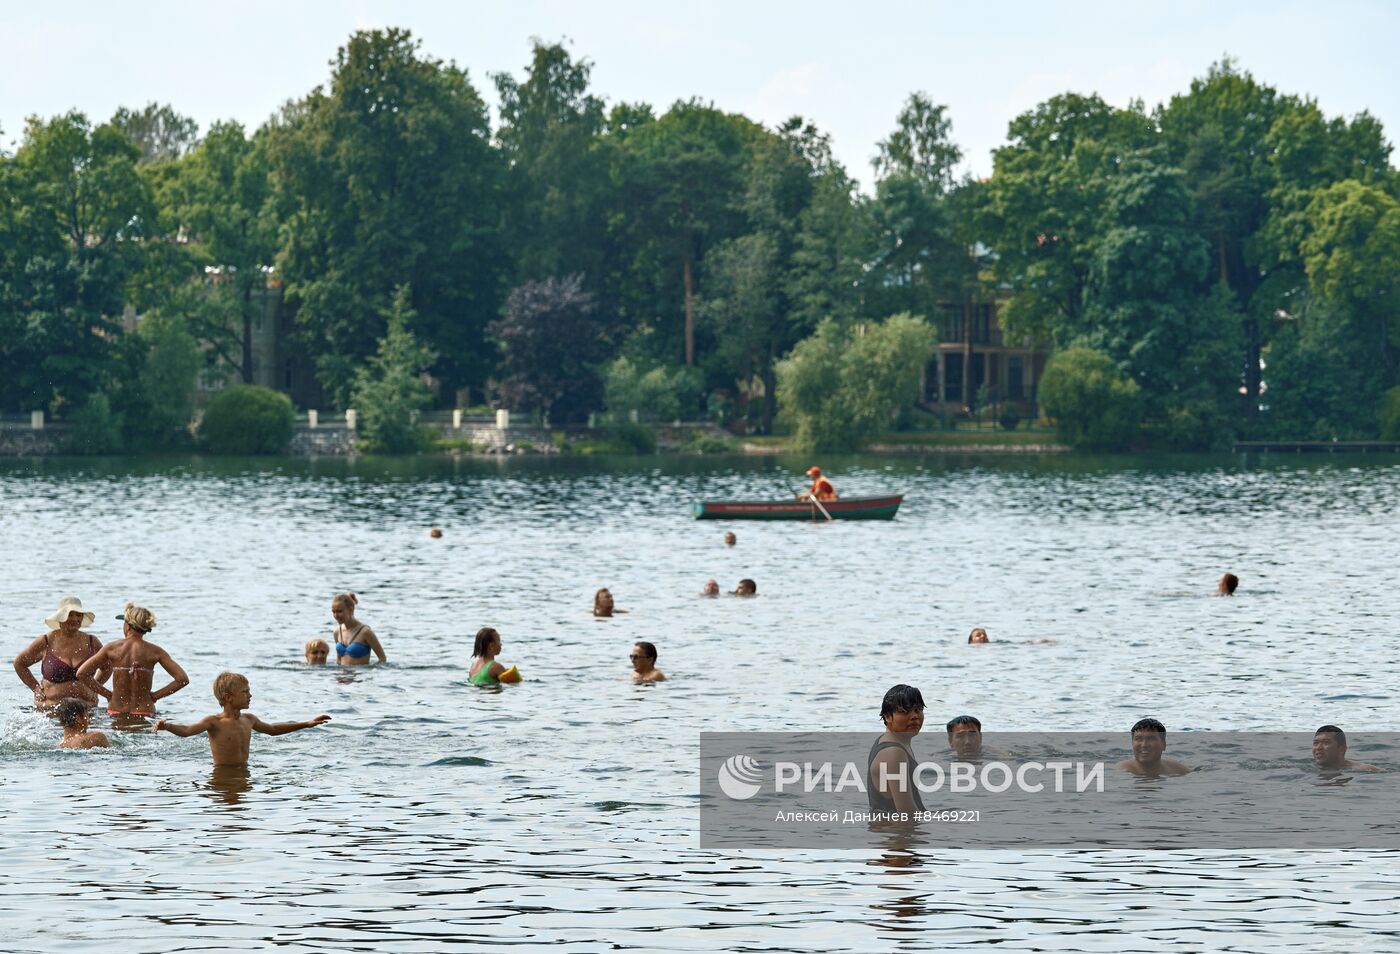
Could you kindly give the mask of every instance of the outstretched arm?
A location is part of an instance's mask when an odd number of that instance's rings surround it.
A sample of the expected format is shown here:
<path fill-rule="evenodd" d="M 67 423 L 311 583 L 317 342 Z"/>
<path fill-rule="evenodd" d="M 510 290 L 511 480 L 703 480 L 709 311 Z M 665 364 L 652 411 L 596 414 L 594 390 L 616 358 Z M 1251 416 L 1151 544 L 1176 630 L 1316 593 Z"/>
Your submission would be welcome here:
<path fill-rule="evenodd" d="M 167 673 L 172 677 L 172 681 L 160 690 L 152 693 L 152 700 L 157 701 L 178 691 L 189 684 L 189 679 L 184 670 L 163 650 L 161 655 L 157 660 Z"/>
<path fill-rule="evenodd" d="M 253 726 L 254 730 L 260 733 L 274 736 L 286 734 L 320 725 L 331 720 L 330 716 L 326 714 L 321 714 L 308 721 L 276 723 L 267 723 L 254 716 Z"/>
<path fill-rule="evenodd" d="M 213 723 L 215 716 L 207 716 L 194 724 L 186 725 L 175 723 L 168 720 L 158 720 L 154 727 L 154 731 L 167 731 L 179 737 L 189 737 L 207 732 Z"/>

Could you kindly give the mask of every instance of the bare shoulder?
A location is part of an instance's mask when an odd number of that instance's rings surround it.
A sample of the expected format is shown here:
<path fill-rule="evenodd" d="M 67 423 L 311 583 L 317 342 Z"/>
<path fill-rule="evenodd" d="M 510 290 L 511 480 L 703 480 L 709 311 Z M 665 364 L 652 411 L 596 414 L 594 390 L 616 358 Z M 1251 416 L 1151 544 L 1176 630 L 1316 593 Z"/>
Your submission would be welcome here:
<path fill-rule="evenodd" d="M 1170 775 L 1183 775 L 1188 774 L 1192 771 L 1192 768 L 1178 761 L 1164 758 L 1162 762 L 1164 768 Z"/>

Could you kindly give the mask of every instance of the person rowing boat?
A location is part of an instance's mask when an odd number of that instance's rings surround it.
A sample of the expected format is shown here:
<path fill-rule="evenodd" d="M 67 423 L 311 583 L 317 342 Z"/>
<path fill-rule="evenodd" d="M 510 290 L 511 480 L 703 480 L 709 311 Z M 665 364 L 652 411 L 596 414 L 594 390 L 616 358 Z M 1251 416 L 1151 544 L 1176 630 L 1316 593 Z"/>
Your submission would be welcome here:
<path fill-rule="evenodd" d="M 820 502 L 834 501 L 838 499 L 837 493 L 831 482 L 824 477 L 819 467 L 813 466 L 806 472 L 806 476 L 811 477 L 813 481 L 812 486 L 804 493 L 798 494 L 798 500 L 814 500 Z"/>

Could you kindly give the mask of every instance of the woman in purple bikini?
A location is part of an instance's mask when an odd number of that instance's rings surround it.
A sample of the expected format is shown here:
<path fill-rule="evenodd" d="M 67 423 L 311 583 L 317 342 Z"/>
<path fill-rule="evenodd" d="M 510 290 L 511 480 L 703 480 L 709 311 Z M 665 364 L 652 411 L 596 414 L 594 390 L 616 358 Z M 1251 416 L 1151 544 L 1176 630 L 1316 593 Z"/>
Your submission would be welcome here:
<path fill-rule="evenodd" d="M 102 649 L 100 639 L 82 630 L 94 621 L 96 614 L 85 610 L 77 597 L 62 598 L 57 610 L 44 620 L 50 630 L 35 640 L 14 659 L 14 668 L 21 681 L 33 692 L 37 706 L 48 708 L 67 698 L 78 698 L 90 705 L 96 704 L 99 695 L 110 698 L 110 691 L 103 686 L 110 674 L 110 668 L 98 668 L 93 677 L 94 689 L 77 678 L 77 669 Z M 36 680 L 30 669 L 39 662 L 41 679 Z"/>

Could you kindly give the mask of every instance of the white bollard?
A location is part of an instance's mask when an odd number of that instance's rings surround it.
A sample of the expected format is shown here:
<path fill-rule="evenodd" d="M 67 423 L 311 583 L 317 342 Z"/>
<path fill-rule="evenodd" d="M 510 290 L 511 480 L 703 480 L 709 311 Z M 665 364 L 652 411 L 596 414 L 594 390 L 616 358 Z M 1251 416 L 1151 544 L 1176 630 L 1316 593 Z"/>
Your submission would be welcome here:
<path fill-rule="evenodd" d="M 45 412 L 42 410 L 35 410 L 31 412 L 31 429 L 36 430 L 43 430 L 45 425 Z"/>
<path fill-rule="evenodd" d="M 462 423 L 463 411 L 460 409 L 454 409 L 452 416 L 452 426 L 455 431 L 461 429 Z"/>
<path fill-rule="evenodd" d="M 498 409 L 496 412 L 496 428 L 499 430 L 507 430 L 510 425 L 510 412 L 506 409 Z"/>
<path fill-rule="evenodd" d="M 347 428 L 351 430 L 356 430 L 357 418 L 357 412 L 353 409 L 347 409 L 345 412 L 345 419 Z"/>
<path fill-rule="evenodd" d="M 307 411 L 308 417 L 308 426 L 312 429 L 317 429 L 319 422 L 319 415 L 318 410 L 312 409 Z"/>

